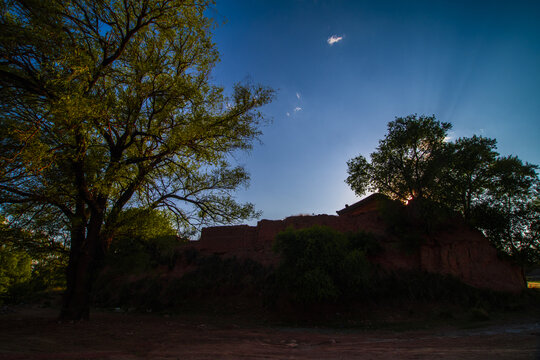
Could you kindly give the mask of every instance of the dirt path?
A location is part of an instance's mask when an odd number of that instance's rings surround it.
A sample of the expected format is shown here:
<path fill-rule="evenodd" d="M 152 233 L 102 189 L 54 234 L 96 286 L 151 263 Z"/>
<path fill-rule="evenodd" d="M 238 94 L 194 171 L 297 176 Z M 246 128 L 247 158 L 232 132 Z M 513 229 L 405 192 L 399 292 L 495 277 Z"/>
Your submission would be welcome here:
<path fill-rule="evenodd" d="M 390 331 L 380 331 L 308 329 L 235 325 L 234 321 L 204 317 L 177 316 L 169 317 L 155 315 L 94 312 L 91 321 L 72 324 L 59 324 L 53 320 L 56 314 L 55 310 L 30 308 L 0 315 L 0 359 L 121 359 L 125 360 L 146 359 L 209 359 L 213 360 L 226 359 L 535 359 L 540 359 L 540 322 L 528 321 L 471 330 L 464 330 L 447 327 L 432 330 L 396 332 Z"/>

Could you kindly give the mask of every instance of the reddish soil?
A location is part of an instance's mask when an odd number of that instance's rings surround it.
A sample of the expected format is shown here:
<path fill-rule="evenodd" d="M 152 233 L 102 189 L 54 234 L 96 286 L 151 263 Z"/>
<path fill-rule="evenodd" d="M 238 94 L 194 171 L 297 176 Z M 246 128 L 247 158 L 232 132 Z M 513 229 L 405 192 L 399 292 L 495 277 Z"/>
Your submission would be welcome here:
<path fill-rule="evenodd" d="M 58 324 L 55 320 L 56 310 L 31 307 L 16 308 L 0 315 L 0 359 L 121 359 L 125 360 L 144 359 L 310 359 L 514 359 L 540 359 L 540 319 L 523 318 L 490 323 L 486 326 L 470 329 L 451 327 L 443 324 L 428 330 L 409 330 L 403 331 L 350 329 L 342 330 L 319 328 L 297 328 L 255 325 L 244 317 L 225 316 L 134 314 L 94 311 L 91 320 L 87 322 Z"/>

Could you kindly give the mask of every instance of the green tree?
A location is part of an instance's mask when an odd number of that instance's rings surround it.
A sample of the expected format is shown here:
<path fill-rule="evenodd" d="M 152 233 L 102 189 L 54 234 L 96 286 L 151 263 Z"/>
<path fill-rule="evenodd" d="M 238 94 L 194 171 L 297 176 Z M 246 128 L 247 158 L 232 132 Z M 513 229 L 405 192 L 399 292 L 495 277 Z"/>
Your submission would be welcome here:
<path fill-rule="evenodd" d="M 491 168 L 498 155 L 496 151 L 496 140 L 474 135 L 470 138 L 460 138 L 452 143 L 448 143 L 449 151 L 448 161 L 442 170 L 441 180 L 440 193 L 436 195 L 436 199 L 449 207 L 462 213 L 466 219 L 470 219 L 471 208 L 480 201 L 486 190 L 492 183 L 492 173 Z"/>
<path fill-rule="evenodd" d="M 445 139 L 452 124 L 437 121 L 434 116 L 424 116 L 410 115 L 406 117 L 399 117 L 388 124 L 388 132 L 384 139 L 380 140 L 376 151 L 371 154 L 371 162 L 361 155 L 348 161 L 348 177 L 346 181 L 359 196 L 369 191 L 379 192 L 392 198 L 404 201 L 429 197 L 435 191 L 437 179 L 441 169 L 445 163 Z"/>
<path fill-rule="evenodd" d="M 498 249 L 511 255 L 514 260 L 524 266 L 540 262 L 540 181 L 536 172 L 538 166 L 526 163 L 514 156 L 498 157 L 491 165 L 489 171 L 489 181 L 480 199 L 472 209 L 472 220 L 475 225 L 484 232 L 489 239 Z"/>
<path fill-rule="evenodd" d="M 348 177 L 346 181 L 357 194 L 361 195 L 368 191 L 377 191 L 403 202 L 412 199 L 429 199 L 420 203 L 420 214 L 428 223 L 441 214 L 447 216 L 447 209 L 461 213 L 465 219 L 481 230 L 497 248 L 509 254 L 521 265 L 531 264 L 540 260 L 539 208 L 538 203 L 540 184 L 536 165 L 525 163 L 515 156 L 500 157 L 496 150 L 496 140 L 474 135 L 470 138 L 460 138 L 453 142 L 445 142 L 447 132 L 452 126 L 447 123 L 441 123 L 430 117 L 412 115 L 389 123 L 387 136 L 380 141 L 377 150 L 372 154 L 370 163 L 362 155 L 348 161 Z"/>
<path fill-rule="evenodd" d="M 233 199 L 233 191 L 248 182 L 249 176 L 243 168 L 231 166 L 229 154 L 248 149 L 260 133 L 259 127 L 262 116 L 256 109 L 272 100 L 272 90 L 261 86 L 237 85 L 230 97 L 225 95 L 224 88 L 210 84 L 210 73 L 219 56 L 211 38 L 212 20 L 204 15 L 211 1 L 199 0 L 153 0 L 107 1 L 73 0 L 31 1 L 1 0 L 0 11 L 0 201 L 4 213 L 31 221 L 37 213 L 56 219 L 69 241 L 70 249 L 66 289 L 61 314 L 62 320 L 88 318 L 91 284 L 98 264 L 111 243 L 122 210 L 127 206 L 154 208 L 162 207 L 174 214 L 180 229 L 190 230 L 206 223 L 225 223 L 257 215 L 252 204 L 240 204 Z"/>

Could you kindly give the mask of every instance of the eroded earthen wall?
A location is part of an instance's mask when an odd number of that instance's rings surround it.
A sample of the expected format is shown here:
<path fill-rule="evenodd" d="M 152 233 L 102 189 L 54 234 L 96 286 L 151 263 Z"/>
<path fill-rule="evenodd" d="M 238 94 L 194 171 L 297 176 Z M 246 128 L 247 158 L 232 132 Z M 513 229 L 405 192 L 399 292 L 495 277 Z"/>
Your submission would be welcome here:
<path fill-rule="evenodd" d="M 526 285 L 521 268 L 509 262 L 499 258 L 496 250 L 479 231 L 463 229 L 459 232 L 441 233 L 435 238 L 429 239 L 425 244 L 421 246 L 420 253 L 421 268 L 428 272 L 453 275 L 461 279 L 466 283 L 474 287 L 485 288 L 501 291 L 518 292 L 524 289 Z"/>
<path fill-rule="evenodd" d="M 317 225 L 327 226 L 342 232 L 364 230 L 379 235 L 384 251 L 370 260 L 389 271 L 408 270 L 421 270 L 434 273 L 454 275 L 472 286 L 502 291 L 518 292 L 526 287 L 520 268 L 498 258 L 496 251 L 480 232 L 459 225 L 458 230 L 441 233 L 428 238 L 418 251 L 411 253 L 400 250 L 397 238 L 387 234 L 385 225 L 379 217 L 377 211 L 360 212 L 347 216 L 318 215 L 312 216 L 295 216 L 280 220 L 260 220 L 256 226 L 245 225 L 212 227 L 203 229 L 199 240 L 194 246 L 203 252 L 252 259 L 268 265 L 277 263 L 278 258 L 272 251 L 272 244 L 277 234 L 287 228 L 302 229 Z"/>

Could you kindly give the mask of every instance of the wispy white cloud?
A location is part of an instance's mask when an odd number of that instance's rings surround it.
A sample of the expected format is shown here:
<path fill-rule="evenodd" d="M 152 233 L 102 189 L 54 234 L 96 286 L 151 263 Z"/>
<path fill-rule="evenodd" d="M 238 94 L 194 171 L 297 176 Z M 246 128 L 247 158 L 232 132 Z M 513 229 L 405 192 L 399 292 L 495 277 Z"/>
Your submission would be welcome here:
<path fill-rule="evenodd" d="M 300 93 L 296 92 L 296 95 L 297 99 L 300 99 L 301 97 Z"/>
<path fill-rule="evenodd" d="M 297 107 L 294 108 L 294 112 L 297 112 L 302 110 L 302 108 L 297 106 Z"/>
<path fill-rule="evenodd" d="M 286 112 L 286 116 L 289 117 L 290 117 L 290 113 L 288 112 Z"/>
<path fill-rule="evenodd" d="M 331 46 L 336 43 L 342 40 L 343 40 L 343 36 L 333 35 L 327 39 L 327 43 Z"/>

